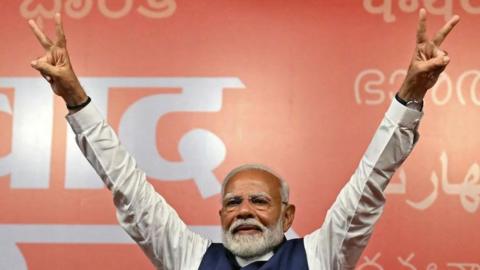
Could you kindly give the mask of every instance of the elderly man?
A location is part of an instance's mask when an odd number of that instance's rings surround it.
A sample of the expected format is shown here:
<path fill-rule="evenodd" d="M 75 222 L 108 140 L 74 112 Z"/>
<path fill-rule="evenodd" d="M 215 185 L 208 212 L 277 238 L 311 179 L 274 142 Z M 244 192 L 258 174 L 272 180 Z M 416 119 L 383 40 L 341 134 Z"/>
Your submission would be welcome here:
<path fill-rule="evenodd" d="M 73 71 L 66 47 L 66 42 L 59 13 L 55 16 L 57 40 L 52 43 L 33 21 L 29 21 L 31 28 L 46 51 L 45 55 L 30 63 L 47 79 L 55 93 L 63 98 L 70 112 L 67 118 L 76 135 L 79 147 L 113 194 L 119 222 L 129 235 L 138 243 L 155 266 L 159 269 L 200 269 L 204 270 L 255 269 L 296 269 L 353 269 L 371 235 L 374 225 L 381 214 L 385 200 L 383 192 L 395 170 L 407 158 L 418 138 L 417 129 L 422 113 L 423 99 L 428 89 L 432 87 L 449 62 L 449 56 L 438 47 L 460 19 L 455 15 L 430 41 L 426 34 L 426 11 L 420 9 L 415 51 L 404 82 L 389 108 L 359 166 L 330 209 L 321 228 L 300 239 L 286 240 L 284 234 L 290 227 L 294 219 L 295 207 L 288 202 L 289 191 L 286 182 L 273 171 L 261 165 L 246 165 L 236 168 L 226 176 L 222 188 L 222 206 L 219 213 L 223 230 L 223 244 L 212 242 L 189 230 L 175 212 L 147 181 L 145 173 L 136 167 L 136 163 L 120 144 L 113 130 L 100 115 L 83 89 Z"/>

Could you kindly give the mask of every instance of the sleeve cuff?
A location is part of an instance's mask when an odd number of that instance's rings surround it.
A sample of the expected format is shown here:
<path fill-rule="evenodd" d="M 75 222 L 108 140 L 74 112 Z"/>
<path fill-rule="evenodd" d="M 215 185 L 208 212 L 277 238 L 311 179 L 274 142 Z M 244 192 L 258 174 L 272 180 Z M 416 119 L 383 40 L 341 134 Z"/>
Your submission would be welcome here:
<path fill-rule="evenodd" d="M 390 106 L 386 113 L 386 117 L 397 125 L 407 127 L 412 129 L 417 127 L 420 121 L 423 116 L 423 111 L 418 111 L 414 109 L 409 108 L 403 105 L 394 97 Z"/>
<path fill-rule="evenodd" d="M 104 118 L 94 104 L 91 102 L 81 110 L 76 112 L 72 114 L 69 114 L 65 117 L 72 128 L 75 134 L 79 134 L 93 126 L 105 120 Z"/>

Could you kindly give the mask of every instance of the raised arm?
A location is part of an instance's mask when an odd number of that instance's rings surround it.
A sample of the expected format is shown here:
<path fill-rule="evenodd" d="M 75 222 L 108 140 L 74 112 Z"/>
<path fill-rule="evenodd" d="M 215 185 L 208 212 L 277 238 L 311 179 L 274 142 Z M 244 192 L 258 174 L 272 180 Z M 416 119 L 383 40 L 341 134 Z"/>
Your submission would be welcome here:
<path fill-rule="evenodd" d="M 115 133 L 99 113 L 93 104 L 88 104 L 89 99 L 73 70 L 68 53 L 60 15 L 56 13 L 55 18 L 57 39 L 54 43 L 43 33 L 34 21 L 29 21 L 31 28 L 45 50 L 46 54 L 31 63 L 51 85 L 54 92 L 63 98 L 71 111 L 67 118 L 76 135 L 77 142 L 82 152 L 113 194 L 113 198 L 117 211 L 117 218 L 120 224 L 131 237 L 138 243 L 155 266 L 160 269 L 197 269 L 210 242 L 199 235 L 190 231 L 170 205 L 158 194 L 147 180 L 144 172 L 137 168 L 136 162 L 120 143 Z"/>
<path fill-rule="evenodd" d="M 309 265 L 317 269 L 353 269 L 367 244 L 373 231 L 374 226 L 382 213 L 385 200 L 384 191 L 395 171 L 409 155 L 418 139 L 417 127 L 422 115 L 421 108 L 425 94 L 436 82 L 450 60 L 446 52 L 438 47 L 459 20 L 459 16 L 454 16 L 436 35 L 432 41 L 426 37 L 425 10 L 420 10 L 415 51 L 405 79 L 396 97 L 392 102 L 364 155 L 351 179 L 341 191 L 333 205 L 329 210 L 322 227 L 305 237 L 305 246 L 309 261 Z M 409 108 L 412 102 L 415 109 Z"/>

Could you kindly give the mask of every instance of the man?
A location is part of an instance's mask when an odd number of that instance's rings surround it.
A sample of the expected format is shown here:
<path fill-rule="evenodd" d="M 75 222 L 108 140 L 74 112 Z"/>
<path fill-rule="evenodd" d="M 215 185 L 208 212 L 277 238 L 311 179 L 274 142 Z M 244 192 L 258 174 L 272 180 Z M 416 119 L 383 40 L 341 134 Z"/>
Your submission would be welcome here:
<path fill-rule="evenodd" d="M 288 202 L 289 189 L 284 180 L 269 169 L 261 165 L 251 164 L 238 167 L 228 174 L 222 186 L 222 207 L 219 213 L 222 225 L 224 244 L 216 244 L 190 231 L 173 210 L 146 180 L 145 173 L 137 168 L 135 162 L 120 144 L 114 132 L 100 115 L 81 86 L 73 71 L 66 47 L 66 42 L 59 13 L 55 16 L 57 41 L 51 42 L 32 20 L 28 22 L 46 52 L 44 55 L 31 63 L 51 85 L 54 92 L 64 99 L 70 112 L 67 118 L 76 135 L 79 147 L 113 194 L 119 223 L 140 246 L 155 266 L 160 269 L 243 269 L 247 270 L 260 269 L 353 269 L 369 239 L 374 225 L 382 212 L 384 201 L 383 191 L 395 171 L 410 153 L 418 138 L 417 129 L 422 113 L 423 99 L 428 89 L 432 87 L 449 62 L 447 55 L 439 46 L 460 19 L 456 15 L 441 28 L 431 41 L 426 36 L 426 11 L 420 9 L 415 52 L 403 84 L 380 125 L 357 170 L 343 189 L 328 212 L 322 227 L 301 239 L 285 240 L 284 234 L 290 227 L 294 219 L 295 207 Z"/>

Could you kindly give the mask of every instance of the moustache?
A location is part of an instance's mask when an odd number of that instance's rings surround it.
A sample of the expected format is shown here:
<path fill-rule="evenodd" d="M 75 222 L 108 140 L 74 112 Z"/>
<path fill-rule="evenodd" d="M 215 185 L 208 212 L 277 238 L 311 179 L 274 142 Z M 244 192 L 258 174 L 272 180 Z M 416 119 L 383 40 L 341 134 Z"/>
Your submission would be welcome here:
<path fill-rule="evenodd" d="M 260 232 L 264 232 L 266 228 L 266 227 L 256 220 L 254 219 L 248 219 L 244 220 L 237 220 L 230 226 L 229 231 L 232 235 L 240 231 L 245 230 L 256 230 Z"/>

